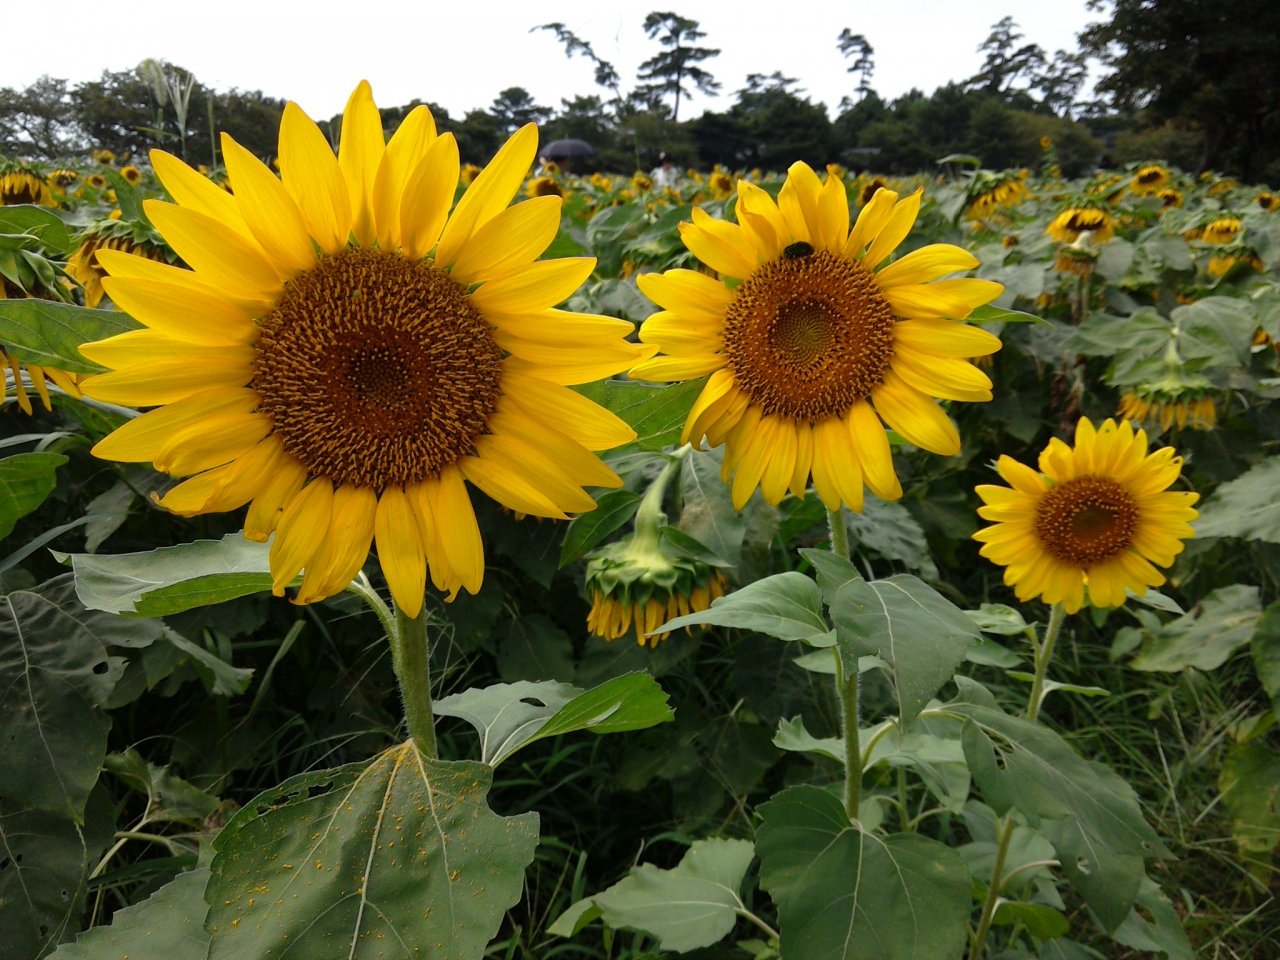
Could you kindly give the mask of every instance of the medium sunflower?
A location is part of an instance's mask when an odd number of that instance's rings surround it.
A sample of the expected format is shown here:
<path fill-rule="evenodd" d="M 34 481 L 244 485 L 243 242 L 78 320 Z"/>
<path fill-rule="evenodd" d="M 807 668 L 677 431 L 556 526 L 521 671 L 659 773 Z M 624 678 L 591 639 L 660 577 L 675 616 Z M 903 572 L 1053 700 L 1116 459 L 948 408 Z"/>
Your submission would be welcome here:
<path fill-rule="evenodd" d="M 1084 233 L 1092 233 L 1094 241 L 1100 243 L 1112 238 L 1115 233 L 1115 222 L 1109 212 L 1097 207 L 1073 207 L 1063 210 L 1046 228 L 1045 233 L 1062 243 L 1073 243 Z"/>
<path fill-rule="evenodd" d="M 972 535 L 983 544 L 981 555 L 1006 568 L 1003 579 L 1023 602 L 1039 595 L 1048 604 L 1064 603 L 1067 613 L 1075 613 L 1084 605 L 1086 584 L 1093 607 L 1117 607 L 1125 602 L 1127 588 L 1140 596 L 1166 581 L 1156 567 L 1169 567 L 1194 532 L 1189 523 L 1199 515 L 1191 506 L 1200 498 L 1197 493 L 1168 491 L 1180 474 L 1182 461 L 1169 446 L 1148 455 L 1146 432 L 1109 419 L 1097 428 L 1084 417 L 1078 423 L 1074 448 L 1055 437 L 1039 457 L 1039 472 L 1006 456 L 1000 456 L 997 469 L 1010 486 L 982 485 L 975 489 L 984 502 L 978 515 L 996 523 Z"/>
<path fill-rule="evenodd" d="M 637 365 L 629 376 L 654 381 L 679 381 L 710 375 L 684 426 L 682 442 L 726 444 L 722 474 L 739 509 L 759 485 L 768 503 L 778 503 L 789 489 L 802 497 L 811 473 L 819 496 L 828 507 L 863 508 L 863 483 L 884 500 L 902 496 L 882 420 L 911 444 L 945 456 L 960 452 L 957 428 L 933 398 L 970 401 L 991 400 L 991 380 L 966 360 L 998 351 L 1001 341 L 985 331 L 944 318 L 962 318 L 1000 294 L 1002 286 L 988 280 L 938 278 L 978 266 L 977 259 L 955 245 L 930 244 L 888 265 L 887 258 L 907 236 L 919 212 L 920 192 L 899 202 L 897 193 L 882 188 L 862 211 L 851 232 L 844 184 L 832 177 L 824 185 L 806 164 L 793 164 L 776 202 L 762 189 L 744 181 L 738 183 L 737 224 L 717 220 L 695 207 L 692 222 L 679 224 L 685 246 L 708 267 L 741 282 L 733 287 L 691 269 L 639 276 L 641 290 L 664 309 L 644 322 L 640 340 L 659 345 L 664 355 Z"/>
<path fill-rule="evenodd" d="M 1262 210 L 1270 212 L 1280 209 L 1280 197 L 1268 191 L 1263 191 L 1256 196 L 1254 201 Z"/>
<path fill-rule="evenodd" d="M 1170 178 L 1169 170 L 1158 164 L 1149 164 L 1137 170 L 1130 184 L 1130 191 L 1138 196 L 1149 196 L 1154 195 L 1169 184 Z"/>
<path fill-rule="evenodd" d="M 1169 187 L 1159 190 L 1155 195 L 1161 200 L 1163 208 L 1178 208 L 1182 206 L 1184 202 L 1184 195 L 1180 190 Z"/>
<path fill-rule="evenodd" d="M 540 176 L 530 180 L 526 187 L 526 195 L 531 198 L 551 196 L 564 197 L 564 190 L 556 179 L 550 176 Z"/>
<path fill-rule="evenodd" d="M 120 169 L 121 176 L 130 184 L 137 185 L 144 178 L 140 169 L 132 165 L 128 165 Z"/>
<path fill-rule="evenodd" d="M 285 107 L 279 139 L 283 181 L 225 133 L 221 143 L 235 194 L 229 194 L 169 154 L 153 151 L 152 166 L 176 204 L 146 200 L 148 217 L 192 271 L 102 249 L 106 292 L 146 328 L 81 348 L 84 354 L 113 371 L 86 380 L 85 394 L 107 402 L 159 408 L 126 424 L 93 448 L 101 458 L 141 462 L 186 479 L 159 502 L 181 516 L 231 510 L 250 502 L 244 536 L 271 543 L 270 564 L 277 596 L 305 569 L 297 602 L 313 602 L 341 591 L 361 568 L 374 540 L 393 598 L 412 617 L 422 609 L 426 572 L 441 590 L 477 592 L 485 569 L 481 537 L 464 479 L 514 511 L 557 518 L 595 508 L 582 486 L 618 486 L 621 481 L 592 454 L 635 438 L 626 423 L 567 388 L 620 372 L 644 354 L 625 339 L 631 323 L 552 310 L 579 287 L 594 268 L 590 258 L 535 261 L 558 234 L 561 200 L 551 196 L 509 206 L 536 154 L 537 129 L 532 123 L 514 134 L 453 208 L 459 176 L 458 148 L 452 134 L 438 135 L 429 109 L 416 107 L 387 144 L 369 86 L 362 81 L 347 103 L 337 158 L 319 128 L 292 102 Z"/>
<path fill-rule="evenodd" d="M 884 179 L 879 177 L 874 177 L 863 183 L 859 190 L 858 203 L 860 207 L 864 207 L 871 202 L 878 191 L 888 189 L 888 185 Z"/>
<path fill-rule="evenodd" d="M 47 181 L 35 173 L 20 167 L 15 167 L 0 174 L 0 205 L 12 205 L 33 204 L 45 206 L 56 206 L 57 202 Z"/>
<path fill-rule="evenodd" d="M 1231 216 L 1226 216 L 1215 219 L 1204 227 L 1200 239 L 1209 244 L 1227 244 L 1232 242 L 1242 229 L 1242 224 L 1239 218 Z"/>

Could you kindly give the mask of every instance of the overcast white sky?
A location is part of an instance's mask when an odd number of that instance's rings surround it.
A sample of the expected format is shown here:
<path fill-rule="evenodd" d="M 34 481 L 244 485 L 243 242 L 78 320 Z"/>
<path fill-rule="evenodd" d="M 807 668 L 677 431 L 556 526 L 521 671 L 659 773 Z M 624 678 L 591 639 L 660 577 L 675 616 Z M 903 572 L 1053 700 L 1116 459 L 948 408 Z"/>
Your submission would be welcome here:
<path fill-rule="evenodd" d="M 942 83 L 974 74 L 982 60 L 975 50 L 998 19 L 1012 14 L 1030 41 L 1048 50 L 1075 49 L 1075 34 L 1099 15 L 1087 12 L 1084 0 L 906 0 L 820 4 L 791 0 L 758 3 L 747 0 L 653 0 L 649 3 L 565 0 L 547 4 L 460 0 L 350 0 L 341 4 L 328 0 L 219 0 L 215 3 L 117 4 L 63 0 L 58 6 L 61 25 L 35 42 L 9 42 L 0 61 L 0 86 L 24 86 L 43 74 L 78 81 L 95 77 L 104 69 L 125 70 L 147 57 L 164 58 L 192 70 L 199 80 L 220 90 L 235 86 L 293 99 L 317 119 L 338 113 L 359 78 L 371 80 L 377 102 L 388 107 L 417 98 L 440 103 L 456 116 L 471 108 L 487 106 L 502 88 L 524 85 L 540 103 L 558 106 L 561 98 L 595 91 L 591 64 L 579 57 L 569 62 L 551 32 L 529 33 L 531 26 L 561 20 L 616 66 L 627 84 L 656 46 L 645 37 L 640 24 L 651 6 L 700 20 L 708 36 L 701 43 L 724 51 L 707 66 L 724 85 L 720 98 L 697 97 L 687 116 L 726 107 L 749 73 L 781 71 L 798 79 L 811 97 L 834 110 L 854 84 L 834 44 L 843 26 L 865 34 L 875 49 L 874 87 L 888 99 L 917 86 L 927 93 Z"/>

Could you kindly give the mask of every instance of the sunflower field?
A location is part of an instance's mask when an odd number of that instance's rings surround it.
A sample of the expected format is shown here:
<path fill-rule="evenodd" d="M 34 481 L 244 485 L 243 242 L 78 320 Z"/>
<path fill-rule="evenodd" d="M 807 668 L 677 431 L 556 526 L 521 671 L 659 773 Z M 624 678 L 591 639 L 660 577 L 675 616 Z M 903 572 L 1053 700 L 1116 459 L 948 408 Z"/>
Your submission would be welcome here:
<path fill-rule="evenodd" d="M 261 958 L 710 958 L 892 960 L 1280 957 L 1280 491 L 1280 199 L 1262 187 L 1155 162 L 1067 180 L 1047 136 L 1039 169 L 988 171 L 963 154 L 940 160 L 940 175 L 898 179 L 836 168 L 575 176 L 539 160 L 537 127 L 520 128 L 484 167 L 471 165 L 422 105 L 386 131 L 366 82 L 349 99 L 337 145 L 293 103 L 283 110 L 277 154 L 261 158 L 224 135 L 217 169 L 194 168 L 162 151 L 64 166 L 0 163 L 0 338 L 5 368 L 0 474 L 0 959 L 257 960 Z"/>

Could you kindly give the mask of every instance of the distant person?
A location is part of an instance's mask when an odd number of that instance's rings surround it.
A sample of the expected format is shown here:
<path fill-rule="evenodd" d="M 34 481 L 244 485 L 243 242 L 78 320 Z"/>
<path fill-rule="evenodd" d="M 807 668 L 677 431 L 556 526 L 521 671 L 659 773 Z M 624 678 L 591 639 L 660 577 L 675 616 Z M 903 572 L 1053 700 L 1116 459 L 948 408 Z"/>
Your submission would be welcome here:
<path fill-rule="evenodd" d="M 661 152 L 658 158 L 659 164 L 651 171 L 650 176 L 655 189 L 669 188 L 674 189 L 678 179 L 679 173 L 673 161 L 665 152 Z"/>

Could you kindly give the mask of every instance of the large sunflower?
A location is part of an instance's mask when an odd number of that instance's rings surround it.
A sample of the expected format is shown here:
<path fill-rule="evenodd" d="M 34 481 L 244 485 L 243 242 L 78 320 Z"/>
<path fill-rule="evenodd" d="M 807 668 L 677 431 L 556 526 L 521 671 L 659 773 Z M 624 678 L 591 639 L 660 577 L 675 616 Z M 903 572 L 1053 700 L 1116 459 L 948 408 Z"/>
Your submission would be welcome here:
<path fill-rule="evenodd" d="M 101 458 L 145 462 L 186 479 L 159 502 L 182 516 L 229 510 L 250 502 L 244 535 L 263 542 L 275 532 L 269 560 L 277 595 L 304 569 L 299 602 L 313 602 L 342 590 L 364 563 L 372 540 L 395 601 L 412 617 L 421 609 L 426 574 L 443 591 L 479 590 L 484 566 L 481 538 L 464 479 L 515 511 L 554 518 L 595 508 L 582 487 L 621 484 L 592 453 L 634 438 L 626 423 L 566 387 L 609 376 L 635 363 L 643 349 L 624 340 L 632 324 L 551 309 L 574 292 L 594 268 L 593 258 L 535 261 L 558 234 L 561 199 L 549 196 L 509 206 L 536 156 L 537 129 L 531 124 L 514 134 L 450 212 L 459 176 L 458 148 L 452 134 L 438 136 L 428 108 L 416 107 L 387 144 L 368 83 L 361 83 L 347 103 L 337 157 L 319 128 L 292 102 L 284 110 L 278 147 L 282 179 L 225 134 L 222 142 L 233 195 L 166 153 L 152 153 L 153 167 L 176 204 L 148 200 L 147 216 L 192 271 L 116 251 L 98 250 L 110 298 L 148 328 L 83 347 L 85 355 L 114 371 L 86 380 L 85 393 L 102 401 L 159 408 L 128 423 L 94 447 Z"/>
<path fill-rule="evenodd" d="M 1063 603 L 1068 613 L 1076 613 L 1084 603 L 1087 584 L 1091 606 L 1114 607 L 1125 603 L 1126 588 L 1140 595 L 1166 581 L 1156 566 L 1169 567 L 1194 531 L 1189 523 L 1199 515 L 1192 507 L 1199 494 L 1167 491 L 1180 475 L 1182 461 L 1169 446 L 1148 455 L 1146 432 L 1108 419 L 1097 429 L 1083 417 L 1078 423 L 1074 449 L 1055 437 L 1039 458 L 1040 473 L 1004 455 L 998 460 L 998 472 L 1012 486 L 982 485 L 975 489 L 985 503 L 978 514 L 997 523 L 973 535 L 984 544 L 980 554 L 1005 567 L 1004 580 L 1023 601 L 1039 596 L 1047 603 Z"/>
<path fill-rule="evenodd" d="M 742 180 L 738 182 L 737 224 L 716 220 L 698 208 L 680 228 L 685 245 L 708 267 L 741 282 L 729 284 L 687 269 L 639 276 L 640 289 L 665 309 L 646 320 L 640 337 L 666 354 L 633 367 L 629 376 L 656 381 L 676 381 L 711 375 L 686 422 L 682 441 L 725 443 L 723 474 L 739 509 L 759 485 L 770 504 L 779 502 L 788 489 L 802 496 L 811 473 L 818 493 L 828 507 L 863 508 L 863 483 L 884 500 L 902 496 L 882 420 L 910 443 L 943 456 L 960 452 L 960 438 L 954 425 L 933 397 L 969 401 L 991 400 L 991 380 L 966 359 L 995 353 L 1001 341 L 983 330 L 944 318 L 961 318 L 998 296 L 1003 287 L 987 280 L 938 278 L 975 267 L 979 262 L 962 248 L 932 244 L 887 264 L 890 253 L 907 237 L 920 207 L 920 192 L 903 200 L 885 187 L 872 196 L 851 231 L 845 186 L 833 176 L 824 185 L 806 164 L 794 164 L 776 202 L 762 189 Z"/>

